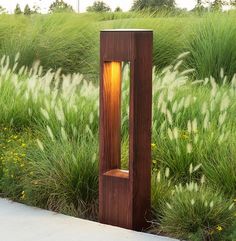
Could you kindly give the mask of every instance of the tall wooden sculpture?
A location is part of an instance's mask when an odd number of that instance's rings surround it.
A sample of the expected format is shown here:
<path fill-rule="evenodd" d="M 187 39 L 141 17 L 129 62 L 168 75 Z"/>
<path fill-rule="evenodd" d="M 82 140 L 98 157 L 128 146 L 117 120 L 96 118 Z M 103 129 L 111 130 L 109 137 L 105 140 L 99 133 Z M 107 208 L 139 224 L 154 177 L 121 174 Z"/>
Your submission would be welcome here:
<path fill-rule="evenodd" d="M 100 157 L 99 180 L 99 219 L 101 223 L 108 224 L 130 229 L 139 230 L 147 226 L 147 219 L 150 211 L 151 189 L 151 121 L 152 99 L 152 57 L 153 33 L 149 30 L 105 30 L 101 32 L 100 41 L 100 60 L 101 64 L 100 79 Z M 129 128 L 129 171 L 121 170 L 121 89 L 121 70 L 122 62 L 130 62 L 130 85 Z"/>

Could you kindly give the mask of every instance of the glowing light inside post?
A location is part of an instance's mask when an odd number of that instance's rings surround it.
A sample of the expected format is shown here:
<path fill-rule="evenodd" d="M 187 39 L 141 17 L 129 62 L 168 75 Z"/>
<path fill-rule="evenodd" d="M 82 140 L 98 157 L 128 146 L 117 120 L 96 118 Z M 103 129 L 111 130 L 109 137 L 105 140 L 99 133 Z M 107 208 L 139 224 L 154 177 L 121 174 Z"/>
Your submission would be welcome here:
<path fill-rule="evenodd" d="M 118 166 L 117 163 L 120 163 L 121 150 L 121 133 L 120 129 L 121 109 L 121 62 L 104 62 L 103 83 L 104 83 L 103 90 L 103 95 L 106 102 L 104 109 L 109 117 L 108 121 L 106 122 L 106 126 L 110 131 L 107 137 L 108 143 L 112 143 L 111 146 L 113 147 L 110 151 L 111 158 L 114 162 L 114 168 L 120 168 L 120 164 Z"/>
<path fill-rule="evenodd" d="M 118 105 L 119 107 L 120 103 L 121 87 L 121 62 L 106 62 L 104 66 L 104 81 L 105 87 L 104 85 L 105 91 L 109 93 L 110 100 L 111 102 L 109 103 L 112 103 L 117 106 Z"/>

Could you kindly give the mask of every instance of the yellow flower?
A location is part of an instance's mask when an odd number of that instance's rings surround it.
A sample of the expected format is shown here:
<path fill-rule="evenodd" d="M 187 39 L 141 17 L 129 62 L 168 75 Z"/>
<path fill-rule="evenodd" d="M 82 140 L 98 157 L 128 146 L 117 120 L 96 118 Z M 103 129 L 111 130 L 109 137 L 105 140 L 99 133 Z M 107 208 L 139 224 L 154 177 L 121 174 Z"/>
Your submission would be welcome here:
<path fill-rule="evenodd" d="M 217 232 L 218 230 L 220 233 L 223 229 L 223 227 L 219 225 L 216 227 Z"/>
<path fill-rule="evenodd" d="M 154 143 L 152 143 L 151 146 L 152 149 L 154 149 L 158 146 Z"/>
<path fill-rule="evenodd" d="M 23 147 L 26 147 L 26 144 L 24 143 L 23 142 L 21 146 Z"/>
<path fill-rule="evenodd" d="M 156 160 L 152 160 L 152 163 L 155 164 L 158 162 Z"/>
<path fill-rule="evenodd" d="M 20 199 L 21 198 L 23 201 L 25 199 L 26 195 L 25 196 L 25 191 L 22 191 Z"/>
<path fill-rule="evenodd" d="M 183 131 L 180 133 L 180 138 L 182 139 L 186 139 L 184 140 L 189 139 L 189 135 L 187 131 Z"/>

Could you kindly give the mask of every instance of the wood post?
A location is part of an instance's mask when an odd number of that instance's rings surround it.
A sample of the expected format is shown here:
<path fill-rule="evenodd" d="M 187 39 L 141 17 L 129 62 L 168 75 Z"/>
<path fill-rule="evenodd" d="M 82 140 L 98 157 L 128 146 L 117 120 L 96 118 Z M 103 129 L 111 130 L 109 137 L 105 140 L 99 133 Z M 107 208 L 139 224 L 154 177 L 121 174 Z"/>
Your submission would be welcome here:
<path fill-rule="evenodd" d="M 149 217 L 151 198 L 151 121 L 152 99 L 152 56 L 153 34 L 151 30 L 103 30 L 100 36 L 100 131 L 100 152 L 99 175 L 99 221 L 103 223 L 118 226 L 125 228 L 137 230 L 147 227 L 147 218 Z M 129 171 L 121 170 L 121 125 L 121 71 L 122 62 L 130 62 L 130 83 L 129 150 Z"/>

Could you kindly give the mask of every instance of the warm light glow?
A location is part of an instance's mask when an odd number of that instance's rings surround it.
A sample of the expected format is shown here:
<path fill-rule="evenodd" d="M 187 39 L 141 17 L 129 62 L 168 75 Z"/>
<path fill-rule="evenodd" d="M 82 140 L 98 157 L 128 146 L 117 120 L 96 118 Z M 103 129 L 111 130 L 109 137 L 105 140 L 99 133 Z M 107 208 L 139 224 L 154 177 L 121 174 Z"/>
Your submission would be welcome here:
<path fill-rule="evenodd" d="M 110 149 L 111 159 L 116 163 L 120 163 L 120 143 L 121 139 L 120 132 L 121 110 L 121 62 L 104 62 L 103 83 L 103 97 L 106 104 L 104 107 L 104 110 L 107 117 L 106 127 L 110 131 L 107 137 L 107 142 L 111 144 L 111 151 Z M 116 164 L 114 167 L 119 168 Z"/>
<path fill-rule="evenodd" d="M 106 92 L 109 92 L 110 99 L 111 103 L 117 103 L 117 108 L 120 104 L 121 84 L 121 62 L 106 62 L 104 66 L 104 87 Z"/>

